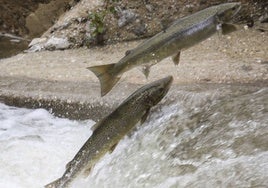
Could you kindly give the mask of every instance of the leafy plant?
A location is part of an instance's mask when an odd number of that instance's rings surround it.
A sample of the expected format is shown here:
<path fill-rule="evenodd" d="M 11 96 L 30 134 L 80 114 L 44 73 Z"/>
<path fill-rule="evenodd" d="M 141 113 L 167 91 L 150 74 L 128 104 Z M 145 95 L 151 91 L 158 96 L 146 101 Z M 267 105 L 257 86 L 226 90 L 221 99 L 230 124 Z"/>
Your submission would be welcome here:
<path fill-rule="evenodd" d="M 104 22 L 105 18 L 107 15 L 108 14 L 115 14 L 116 12 L 116 10 L 114 4 L 115 3 L 119 2 L 121 0 L 104 0 L 104 9 L 102 10 L 97 10 L 93 12 L 88 15 L 88 19 L 91 21 L 90 26 L 91 34 L 92 38 L 90 43 L 103 44 L 104 42 L 104 35 L 107 29 Z"/>
<path fill-rule="evenodd" d="M 89 15 L 89 19 L 91 20 L 90 27 L 91 31 L 92 29 L 92 33 L 90 33 L 94 36 L 92 37 L 96 37 L 96 36 L 104 33 L 106 28 L 105 29 L 104 19 L 107 13 L 106 11 L 98 11 L 94 12 L 90 14 Z"/>

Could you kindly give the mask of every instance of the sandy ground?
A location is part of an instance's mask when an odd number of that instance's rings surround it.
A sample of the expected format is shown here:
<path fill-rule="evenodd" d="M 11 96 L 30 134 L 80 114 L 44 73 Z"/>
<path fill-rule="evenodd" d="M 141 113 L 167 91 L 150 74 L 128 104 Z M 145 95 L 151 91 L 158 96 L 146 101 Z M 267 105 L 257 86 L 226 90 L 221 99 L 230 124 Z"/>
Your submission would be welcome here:
<path fill-rule="evenodd" d="M 106 96 L 102 98 L 100 96 L 100 89 L 98 81 L 94 74 L 85 68 L 89 66 L 104 64 L 115 63 L 124 56 L 125 51 L 133 48 L 138 45 L 141 41 L 137 41 L 106 46 L 100 48 L 67 50 L 63 51 L 48 51 L 33 53 L 22 54 L 9 58 L 0 60 L 0 101 L 10 104 L 20 106 L 53 108 L 63 102 L 70 104 L 72 111 L 76 108 L 74 104 L 80 103 L 92 107 L 88 108 L 98 107 L 98 111 L 111 108 L 137 88 L 137 84 L 145 84 L 151 81 L 170 75 L 174 76 L 174 85 L 179 85 L 203 83 L 246 83 L 268 85 L 268 33 L 249 29 L 242 29 L 227 36 L 215 35 L 207 40 L 193 47 L 182 52 L 180 64 L 176 67 L 169 57 L 152 67 L 148 81 L 138 68 L 127 72 L 123 76 L 119 84 Z M 87 110 L 89 111 L 84 118 L 89 117 L 96 116 L 96 110 Z M 55 103 L 45 104 L 47 100 L 56 102 Z M 59 111 L 66 111 L 65 106 Z M 34 105 L 29 99 L 34 100 Z"/>

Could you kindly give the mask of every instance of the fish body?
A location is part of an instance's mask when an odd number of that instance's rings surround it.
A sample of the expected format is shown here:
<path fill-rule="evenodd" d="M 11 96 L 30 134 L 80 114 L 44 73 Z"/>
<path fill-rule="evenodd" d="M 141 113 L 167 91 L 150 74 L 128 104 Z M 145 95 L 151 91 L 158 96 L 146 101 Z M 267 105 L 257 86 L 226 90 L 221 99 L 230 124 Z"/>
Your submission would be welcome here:
<path fill-rule="evenodd" d="M 173 79 L 170 75 L 167 77 L 162 79 L 146 85 L 142 87 L 136 91 L 131 95 L 115 110 L 109 115 L 96 124 L 95 129 L 91 137 L 88 139 L 75 156 L 66 166 L 66 170 L 62 177 L 49 184 L 44 187 L 49 188 L 65 188 L 69 186 L 75 178 L 80 176 L 89 174 L 90 170 L 99 159 L 108 152 L 113 150 L 117 144 L 125 135 L 129 133 L 134 126 L 140 121 L 144 122 L 146 118 L 151 107 L 155 105 L 165 96 L 169 89 Z"/>
<path fill-rule="evenodd" d="M 234 29 L 228 23 L 237 12 L 240 10 L 240 3 L 225 3 L 205 9 L 186 17 L 180 19 L 174 22 L 170 27 L 163 31 L 162 31 L 151 38 L 145 41 L 132 50 L 127 51 L 125 55 L 118 63 L 98 66 L 88 67 L 99 79 L 101 84 L 101 95 L 103 96 L 108 93 L 119 80 L 123 73 L 135 67 L 142 65 L 150 66 L 159 62 L 166 57 L 173 56 L 173 60 L 175 64 L 179 64 L 180 51 L 188 48 L 208 38 L 218 31 L 219 26 L 225 26 L 221 29 L 227 28 L 227 24 L 229 25 L 228 30 Z M 222 33 L 229 33 L 227 31 Z"/>

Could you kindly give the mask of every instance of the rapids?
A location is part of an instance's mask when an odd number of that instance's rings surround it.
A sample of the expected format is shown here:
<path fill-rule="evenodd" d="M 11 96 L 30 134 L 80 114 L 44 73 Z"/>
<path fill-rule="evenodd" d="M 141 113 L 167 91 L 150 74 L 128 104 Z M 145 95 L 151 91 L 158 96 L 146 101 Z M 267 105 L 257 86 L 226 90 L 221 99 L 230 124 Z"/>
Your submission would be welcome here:
<path fill-rule="evenodd" d="M 146 122 L 131 134 L 125 137 L 118 145 L 112 154 L 105 155 L 96 165 L 87 178 L 79 178 L 72 187 L 108 188 L 113 187 L 121 188 L 152 187 L 162 188 L 193 187 L 268 187 L 268 88 L 249 85 L 205 85 L 201 85 L 182 86 L 173 88 L 164 100 L 152 110 Z M 90 129 L 94 123 L 92 120 L 79 121 L 57 118 L 44 109 L 33 110 L 11 107 L 0 103 L 0 188 L 32 188 L 41 187 L 59 177 L 63 174 L 66 163 L 70 161 L 86 140 L 93 133 Z"/>

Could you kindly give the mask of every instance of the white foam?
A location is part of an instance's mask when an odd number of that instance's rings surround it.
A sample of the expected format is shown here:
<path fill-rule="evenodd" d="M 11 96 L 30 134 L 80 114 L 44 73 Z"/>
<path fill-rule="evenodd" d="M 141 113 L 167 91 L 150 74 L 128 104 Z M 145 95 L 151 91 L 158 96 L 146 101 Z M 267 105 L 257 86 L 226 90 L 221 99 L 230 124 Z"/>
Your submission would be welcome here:
<path fill-rule="evenodd" d="M 95 123 L 92 121 L 73 121 L 61 118 L 56 118 L 47 111 L 43 109 L 30 110 L 28 109 L 9 107 L 3 104 L 0 104 L 0 148 L 1 152 L 0 159 L 0 188 L 33 188 L 42 187 L 54 179 L 58 178 L 63 174 L 66 163 L 72 159 L 75 154 L 86 140 L 91 134 L 90 128 Z"/>
<path fill-rule="evenodd" d="M 264 187 L 268 185 L 268 151 L 266 142 L 268 133 L 267 122 L 267 106 L 265 102 L 268 96 L 266 89 L 265 93 L 243 95 L 231 101 L 229 97 L 212 101 L 209 96 L 204 95 L 205 100 L 193 97 L 192 102 L 180 100 L 168 105 L 164 104 L 150 113 L 148 120 L 130 137 L 124 137 L 111 154 L 107 154 L 96 163 L 88 178 L 75 180 L 73 188 L 107 188 L 112 187 L 123 188 L 150 187 L 165 188 L 172 187 Z M 72 159 L 91 133 L 90 129 L 93 123 L 92 121 L 79 122 L 54 117 L 44 109 L 32 110 L 13 108 L 0 104 L 0 188 L 23 188 L 40 187 L 62 176 L 66 164 Z M 215 95 L 211 92 L 212 100 Z M 254 102 L 250 101 L 254 97 Z"/>

